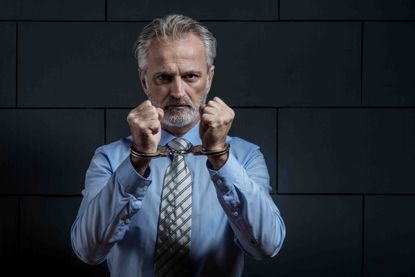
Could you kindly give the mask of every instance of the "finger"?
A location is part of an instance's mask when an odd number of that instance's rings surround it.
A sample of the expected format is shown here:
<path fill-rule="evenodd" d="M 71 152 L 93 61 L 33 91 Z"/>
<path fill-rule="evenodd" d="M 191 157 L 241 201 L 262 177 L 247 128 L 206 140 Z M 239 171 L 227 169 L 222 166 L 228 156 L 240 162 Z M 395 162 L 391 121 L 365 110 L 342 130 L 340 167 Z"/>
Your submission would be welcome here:
<path fill-rule="evenodd" d="M 161 127 L 160 122 L 161 121 L 152 121 L 150 125 L 149 123 L 148 129 L 151 130 L 152 134 L 155 134 L 159 132 Z"/>
<path fill-rule="evenodd" d="M 143 101 L 139 106 L 138 105 L 136 109 L 141 109 L 149 107 L 153 106 L 152 105 L 152 104 L 150 100 L 147 100 Z"/>
<path fill-rule="evenodd" d="M 147 110 L 150 106 L 151 108 L 151 102 L 147 100 L 141 103 L 129 112 L 132 114 L 134 114 L 139 115 L 141 112 Z"/>
<path fill-rule="evenodd" d="M 216 96 L 213 98 L 214 101 L 219 103 L 225 106 L 227 106 L 227 104 L 220 98 Z"/>
<path fill-rule="evenodd" d="M 205 124 L 209 126 L 213 126 L 211 125 L 216 122 L 216 117 L 214 115 L 210 114 L 203 114 L 201 118 L 201 121 Z"/>
<path fill-rule="evenodd" d="M 145 124 L 146 121 L 154 120 L 158 120 L 158 113 L 155 107 L 153 106 L 146 106 L 148 107 L 143 107 L 142 106 L 140 110 L 132 110 L 127 117 L 127 121 L 135 122 L 141 124 Z"/>
<path fill-rule="evenodd" d="M 218 103 L 223 109 L 228 111 L 232 114 L 234 114 L 234 113 L 233 109 L 226 104 L 223 100 L 218 97 L 214 97 L 214 99 L 212 99 L 216 102 L 214 103 Z"/>
<path fill-rule="evenodd" d="M 139 106 L 135 108 L 129 112 L 126 119 L 127 119 L 127 122 L 133 122 L 138 118 L 140 114 L 140 110 L 138 108 Z"/>
<path fill-rule="evenodd" d="M 213 100 L 209 100 L 211 101 L 208 101 L 206 106 L 210 107 L 214 107 L 220 109 L 222 106 L 220 103 Z"/>
<path fill-rule="evenodd" d="M 202 114 L 213 114 L 211 115 L 219 114 L 220 112 L 220 110 L 218 108 L 209 106 L 207 106 L 202 110 Z"/>

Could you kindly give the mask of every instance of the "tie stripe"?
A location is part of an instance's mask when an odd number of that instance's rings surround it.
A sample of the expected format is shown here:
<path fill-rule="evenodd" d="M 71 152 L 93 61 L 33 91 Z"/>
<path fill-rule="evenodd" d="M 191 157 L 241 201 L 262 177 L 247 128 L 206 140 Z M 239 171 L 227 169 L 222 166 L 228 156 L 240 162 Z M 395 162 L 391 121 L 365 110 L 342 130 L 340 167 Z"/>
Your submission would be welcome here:
<path fill-rule="evenodd" d="M 174 258 L 171 259 L 166 261 L 166 259 L 158 268 L 158 273 L 156 270 L 156 275 L 161 276 L 183 276 L 179 274 L 177 274 L 179 270 L 184 271 L 182 267 L 185 267 L 188 262 L 189 257 L 189 249 L 187 249 L 185 250 L 175 254 Z"/>
<path fill-rule="evenodd" d="M 154 260 L 154 272 L 156 277 L 167 276 L 190 276 L 189 255 L 191 242 L 192 202 L 192 182 L 191 173 L 186 164 L 183 155 L 174 155 L 171 165 L 167 168 L 164 180 L 160 206 L 160 214 L 158 226 L 158 235 L 156 243 L 156 248 Z M 185 150 L 189 148 L 190 144 L 183 139 L 178 138 L 169 142 L 168 145 L 171 149 L 178 150 Z"/>
<path fill-rule="evenodd" d="M 185 237 L 185 234 L 182 234 L 179 238 L 179 239 L 183 238 L 182 243 L 183 244 L 178 244 L 174 241 L 169 241 L 165 243 L 166 247 L 165 247 L 158 252 L 158 256 L 156 260 L 156 264 L 163 264 L 166 259 L 173 258 L 168 255 L 168 254 L 172 252 L 179 252 L 188 245 L 190 244 L 190 239 L 189 237 Z"/>
<path fill-rule="evenodd" d="M 191 219 L 191 217 L 189 216 L 183 220 L 177 227 L 173 228 L 170 230 L 171 234 L 175 234 L 177 230 L 178 229 L 182 227 L 187 221 Z M 162 234 L 159 238 L 159 242 L 162 242 L 165 238 L 167 241 L 170 237 L 170 234 Z M 186 235 L 188 230 L 190 230 L 190 226 L 188 229 L 182 231 L 181 229 L 181 235 Z M 183 211 L 181 215 L 182 215 L 188 211 L 191 207 L 191 205 L 184 210 Z M 167 247 L 166 243 L 165 245 L 158 249 L 164 249 L 164 247 Z M 176 239 L 178 240 L 182 237 L 180 236 L 179 235 Z"/>
<path fill-rule="evenodd" d="M 177 215 L 179 217 L 181 216 L 183 212 L 184 212 L 191 208 L 191 203 L 187 204 L 189 205 L 183 205 L 185 202 L 185 201 L 189 200 L 192 195 L 189 192 L 189 194 L 185 196 L 185 197 L 178 205 L 178 206 L 182 205 L 184 206 L 181 207 L 185 207 L 182 212 L 181 214 Z M 171 211 L 165 214 L 164 213 L 164 218 L 162 220 L 161 219 L 159 224 L 162 225 L 163 225 L 165 220 L 175 211 L 173 210 L 171 210 Z M 165 212 L 167 209 L 167 207 L 163 207 L 165 208 L 160 212 Z M 191 184 L 187 185 L 190 186 L 191 186 Z"/>
<path fill-rule="evenodd" d="M 177 182 L 177 186 L 173 187 L 175 188 L 168 191 L 166 195 L 163 195 L 163 196 L 162 200 L 166 199 L 170 194 L 174 192 L 175 191 L 173 190 L 178 188 L 180 184 L 182 184 L 185 180 L 186 182 L 187 177 L 191 176 L 190 175 L 190 172 L 188 172 L 184 178 L 178 183 Z M 169 185 L 171 182 L 171 180 L 170 180 L 167 185 Z"/>
<path fill-rule="evenodd" d="M 168 178 L 169 180 L 173 178 L 173 176 L 171 176 L 172 170 L 176 169 L 174 167 L 173 169 L 170 165 L 167 170 L 165 175 L 165 179 Z M 177 161 L 179 162 L 184 161 L 184 160 L 183 156 L 177 156 L 181 159 L 179 160 Z"/>

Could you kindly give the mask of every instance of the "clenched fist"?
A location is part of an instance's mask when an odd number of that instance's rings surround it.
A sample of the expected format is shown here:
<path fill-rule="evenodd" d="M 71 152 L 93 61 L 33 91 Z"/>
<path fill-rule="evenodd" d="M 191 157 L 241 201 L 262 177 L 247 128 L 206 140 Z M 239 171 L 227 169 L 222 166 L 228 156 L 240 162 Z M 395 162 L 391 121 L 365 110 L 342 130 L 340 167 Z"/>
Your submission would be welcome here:
<path fill-rule="evenodd" d="M 208 101 L 206 105 L 200 109 L 200 125 L 199 134 L 203 144 L 203 147 L 207 150 L 216 150 L 223 149 L 226 144 L 226 138 L 231 127 L 235 114 L 233 110 L 228 106 L 218 97 L 214 97 L 213 100 Z M 215 169 L 219 168 L 226 162 L 228 155 L 225 154 L 220 156 L 208 156 L 209 160 Z"/>
<path fill-rule="evenodd" d="M 132 110 L 130 112 L 127 117 L 127 121 L 129 125 L 132 138 L 132 146 L 134 150 L 146 153 L 156 153 L 161 137 L 161 121 L 164 115 L 163 110 L 152 105 L 150 101 L 146 100 L 138 106 Z M 148 161 L 136 160 L 132 160 L 138 172 L 143 175 L 148 164 Z"/>

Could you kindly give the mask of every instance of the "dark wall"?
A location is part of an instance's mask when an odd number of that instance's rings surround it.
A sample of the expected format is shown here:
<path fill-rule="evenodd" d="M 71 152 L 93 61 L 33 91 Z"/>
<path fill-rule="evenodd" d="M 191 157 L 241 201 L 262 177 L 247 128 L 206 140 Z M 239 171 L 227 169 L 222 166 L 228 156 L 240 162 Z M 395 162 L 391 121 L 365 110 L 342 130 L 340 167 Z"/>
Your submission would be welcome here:
<path fill-rule="evenodd" d="M 137 77 L 136 65 L 131 53 L 132 44 L 142 27 L 153 18 L 171 12 L 180 12 L 205 22 L 217 36 L 219 44 L 214 84 L 210 97 L 218 95 L 237 111 L 232 133 L 261 145 L 269 167 L 275 200 L 286 222 L 287 238 L 282 250 L 274 259 L 262 262 L 248 260 L 244 276 L 415 276 L 415 174 L 415 82 L 413 66 L 415 62 L 415 2 L 410 0 L 321 0 L 193 1 L 83 0 L 61 1 L 0 0 L 0 254 L 0 271 L 52 272 L 51 265 L 58 266 L 58 271 L 106 276 L 106 266 L 88 266 L 77 260 L 70 247 L 70 229 L 80 202 L 85 170 L 96 147 L 127 135 L 126 113 L 144 99 Z M 20 266 L 10 266 L 16 260 Z"/>

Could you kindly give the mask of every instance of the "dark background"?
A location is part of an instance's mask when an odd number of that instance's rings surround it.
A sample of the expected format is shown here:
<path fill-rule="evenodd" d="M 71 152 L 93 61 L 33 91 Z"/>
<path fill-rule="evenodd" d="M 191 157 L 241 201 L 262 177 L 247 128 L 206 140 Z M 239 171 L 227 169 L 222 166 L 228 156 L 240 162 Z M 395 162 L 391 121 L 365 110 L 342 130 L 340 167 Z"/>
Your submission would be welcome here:
<path fill-rule="evenodd" d="M 236 117 L 232 133 L 261 145 L 269 167 L 275 200 L 286 222 L 287 234 L 285 244 L 276 258 L 260 263 L 248 260 L 244 276 L 376 276 L 415 276 L 415 82 L 413 66 L 415 62 L 415 1 L 407 0 L 239 0 L 181 1 L 53 0 L 0 0 L 0 257 L 0 271 L 10 271 L 8 277 L 19 271 L 73 273 L 91 276 L 107 276 L 105 266 L 87 266 L 76 258 L 70 247 L 70 228 L 80 203 L 84 174 L 94 151 L 98 146 L 128 135 L 126 113 L 144 99 L 137 77 L 136 64 L 131 52 L 133 42 L 143 26 L 154 17 L 173 12 L 183 13 L 203 21 L 219 39 L 215 78 L 211 96 L 218 95 L 236 110 Z"/>

